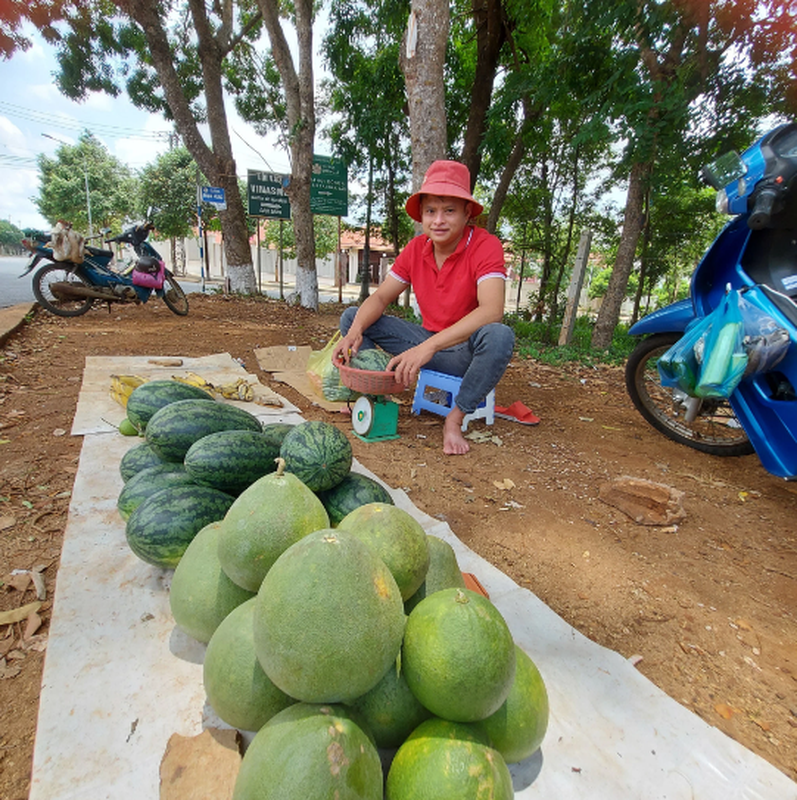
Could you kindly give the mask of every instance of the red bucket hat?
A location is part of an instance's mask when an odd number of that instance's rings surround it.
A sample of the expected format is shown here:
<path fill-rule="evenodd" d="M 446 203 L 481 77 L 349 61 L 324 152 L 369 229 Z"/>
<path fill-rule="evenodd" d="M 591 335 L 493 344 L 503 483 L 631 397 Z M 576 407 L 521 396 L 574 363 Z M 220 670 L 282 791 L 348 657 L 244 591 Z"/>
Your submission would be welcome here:
<path fill-rule="evenodd" d="M 409 197 L 405 204 L 405 208 L 409 216 L 418 223 L 422 221 L 420 201 L 422 195 L 432 195 L 442 197 L 456 197 L 472 203 L 471 218 L 477 217 L 485 208 L 475 200 L 470 191 L 470 174 L 468 169 L 465 165 L 458 162 L 445 160 L 439 160 L 432 163 L 425 174 L 423 183 L 419 191 Z"/>

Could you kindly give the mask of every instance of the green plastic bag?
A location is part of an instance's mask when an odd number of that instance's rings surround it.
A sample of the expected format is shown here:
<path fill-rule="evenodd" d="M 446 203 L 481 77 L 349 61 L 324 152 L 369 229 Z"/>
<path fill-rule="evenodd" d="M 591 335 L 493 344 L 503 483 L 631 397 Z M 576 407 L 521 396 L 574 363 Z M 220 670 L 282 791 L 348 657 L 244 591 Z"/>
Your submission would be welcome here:
<path fill-rule="evenodd" d="M 326 400 L 334 402 L 339 401 L 346 401 L 354 397 L 355 393 L 341 382 L 339 369 L 332 363 L 332 353 L 336 344 L 341 337 L 341 333 L 337 331 L 322 350 L 312 352 L 308 358 L 307 375 L 316 392 Z"/>
<path fill-rule="evenodd" d="M 744 344 L 745 326 L 740 307 L 739 291 L 729 289 L 715 310 L 706 316 L 694 321 L 686 330 L 683 337 L 670 348 L 659 360 L 657 365 L 662 385 L 679 389 L 690 396 L 703 397 L 728 398 L 738 386 L 748 365 L 748 356 Z"/>
<path fill-rule="evenodd" d="M 735 290 L 731 290 L 726 293 L 718 307 L 709 315 L 711 323 L 704 342 L 702 363 L 694 394 L 699 397 L 729 398 L 743 377 L 748 361 L 743 341 L 744 337 L 744 323 L 739 306 L 739 293 Z"/>

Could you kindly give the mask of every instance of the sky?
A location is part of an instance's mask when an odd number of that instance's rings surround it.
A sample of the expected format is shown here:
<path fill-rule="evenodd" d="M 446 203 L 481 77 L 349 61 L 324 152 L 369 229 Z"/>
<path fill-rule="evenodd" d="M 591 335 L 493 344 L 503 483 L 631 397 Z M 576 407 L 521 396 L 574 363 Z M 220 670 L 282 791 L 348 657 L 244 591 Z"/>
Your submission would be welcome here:
<path fill-rule="evenodd" d="M 163 118 L 135 108 L 124 95 L 116 98 L 96 92 L 79 104 L 61 95 L 52 80 L 57 67 L 52 49 L 32 30 L 33 46 L 26 51 L 17 53 L 9 60 L 0 60 L 0 219 L 8 220 L 20 228 L 31 227 L 47 230 L 48 224 L 40 215 L 32 198 L 38 194 L 39 185 L 36 158 L 41 152 L 53 158 L 60 144 L 44 134 L 73 145 L 85 128 L 91 131 L 114 156 L 134 170 L 144 167 L 168 148 L 169 125 Z M 245 179 L 248 168 L 283 173 L 291 172 L 287 154 L 256 134 L 252 127 L 237 117 L 230 102 L 227 107 L 231 130 L 231 139 L 239 175 Z"/>

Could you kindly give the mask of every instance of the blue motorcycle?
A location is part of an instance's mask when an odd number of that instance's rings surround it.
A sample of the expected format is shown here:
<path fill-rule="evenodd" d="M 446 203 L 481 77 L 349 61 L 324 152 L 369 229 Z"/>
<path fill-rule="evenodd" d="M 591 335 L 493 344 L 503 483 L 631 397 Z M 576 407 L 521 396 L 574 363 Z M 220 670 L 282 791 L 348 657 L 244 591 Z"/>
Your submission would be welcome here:
<path fill-rule="evenodd" d="M 47 262 L 34 274 L 32 286 L 37 302 L 48 311 L 61 317 L 74 317 L 87 313 L 96 301 L 108 303 L 109 312 L 112 303 L 146 303 L 153 294 L 162 299 L 172 312 L 181 316 L 187 315 L 189 309 L 186 295 L 158 253 L 146 239 L 155 226 L 149 220 L 128 229 L 114 238 L 105 239 L 106 244 L 130 244 L 138 258 L 132 264 L 120 270 L 115 269 L 115 255 L 113 250 L 88 245 L 67 226 L 56 226 L 66 242 L 70 235 L 72 248 L 63 248 L 55 233 L 22 240 L 22 244 L 32 253 L 25 271 L 20 277 L 28 276 L 41 262 Z"/>
<path fill-rule="evenodd" d="M 702 178 L 718 191 L 717 210 L 734 216 L 716 238 L 692 274 L 690 297 L 652 313 L 633 325 L 629 333 L 644 337 L 630 356 L 626 366 L 626 387 L 636 408 L 651 425 L 670 439 L 714 456 L 740 456 L 755 452 L 768 472 L 787 479 L 797 478 L 797 251 L 797 124 L 791 123 L 774 128 L 741 154 L 728 153 L 703 169 Z M 727 397 L 697 397 L 681 388 L 663 385 L 660 365 L 686 332 L 716 310 L 731 289 L 757 312 L 772 321 L 782 335 L 783 346 L 776 365 L 749 370 Z"/>

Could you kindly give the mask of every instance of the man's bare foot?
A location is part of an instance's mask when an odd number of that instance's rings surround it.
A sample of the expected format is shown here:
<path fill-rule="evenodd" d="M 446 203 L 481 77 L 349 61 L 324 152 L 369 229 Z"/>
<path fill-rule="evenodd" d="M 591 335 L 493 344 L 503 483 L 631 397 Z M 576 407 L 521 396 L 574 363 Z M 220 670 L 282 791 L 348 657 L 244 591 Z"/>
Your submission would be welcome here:
<path fill-rule="evenodd" d="M 461 426 L 465 415 L 458 407 L 454 406 L 445 418 L 444 425 L 444 454 L 451 455 L 466 454 L 470 448 L 469 444 L 462 434 Z"/>

